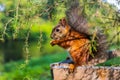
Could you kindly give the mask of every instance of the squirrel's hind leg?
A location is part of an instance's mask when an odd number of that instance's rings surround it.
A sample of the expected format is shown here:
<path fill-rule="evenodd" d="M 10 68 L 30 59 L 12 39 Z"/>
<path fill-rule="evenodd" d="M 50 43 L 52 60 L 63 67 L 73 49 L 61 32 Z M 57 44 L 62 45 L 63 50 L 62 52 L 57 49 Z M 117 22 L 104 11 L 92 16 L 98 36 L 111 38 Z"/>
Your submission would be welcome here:
<path fill-rule="evenodd" d="M 73 73 L 75 69 L 75 65 L 73 61 L 70 57 L 67 57 L 66 60 L 59 62 L 59 64 L 65 63 L 69 64 L 68 69 L 69 69 L 69 73 Z"/>

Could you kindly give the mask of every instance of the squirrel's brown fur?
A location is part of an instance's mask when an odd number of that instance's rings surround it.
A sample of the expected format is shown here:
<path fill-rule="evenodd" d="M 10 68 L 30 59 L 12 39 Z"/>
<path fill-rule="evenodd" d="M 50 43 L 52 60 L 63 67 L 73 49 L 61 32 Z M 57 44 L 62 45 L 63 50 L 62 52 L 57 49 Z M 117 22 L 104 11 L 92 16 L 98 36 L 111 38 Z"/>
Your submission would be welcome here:
<path fill-rule="evenodd" d="M 69 51 L 70 54 L 76 66 L 79 66 L 84 64 L 88 61 L 90 52 L 89 50 L 90 46 L 90 41 L 85 34 L 80 34 L 80 33 L 75 31 L 72 29 L 71 28 L 67 23 L 65 19 L 61 19 L 63 20 L 60 20 L 60 22 L 53 30 L 52 35 L 51 33 L 51 38 L 55 39 L 50 43 L 53 45 L 58 45 Z M 66 30 L 61 29 L 63 28 Z M 59 34 L 60 36 L 57 35 Z M 61 36 L 63 37 L 60 37 Z"/>
<path fill-rule="evenodd" d="M 64 18 L 60 20 L 59 24 L 54 28 L 52 32 L 51 37 L 53 40 L 51 41 L 51 45 L 58 45 L 69 51 L 70 54 L 75 64 L 75 66 L 79 66 L 91 63 L 91 64 L 95 64 L 94 60 L 99 59 L 97 58 L 104 60 L 102 59 L 107 58 L 105 52 L 107 48 L 106 43 L 106 38 L 104 34 L 99 30 L 92 32 L 88 31 L 90 30 L 88 26 L 87 21 L 84 17 L 83 13 L 82 12 L 82 7 L 79 6 L 79 2 L 75 0 L 76 1 L 72 3 L 70 7 L 66 12 L 66 16 L 67 22 Z M 91 44 L 92 41 L 95 41 L 96 45 L 93 47 L 97 48 L 92 50 L 91 48 L 92 47 Z M 93 54 L 94 56 L 95 57 L 91 57 L 91 49 Z M 101 61 L 98 61 L 95 63 L 99 63 Z M 101 63 L 102 62 L 103 62 L 102 60 Z"/>

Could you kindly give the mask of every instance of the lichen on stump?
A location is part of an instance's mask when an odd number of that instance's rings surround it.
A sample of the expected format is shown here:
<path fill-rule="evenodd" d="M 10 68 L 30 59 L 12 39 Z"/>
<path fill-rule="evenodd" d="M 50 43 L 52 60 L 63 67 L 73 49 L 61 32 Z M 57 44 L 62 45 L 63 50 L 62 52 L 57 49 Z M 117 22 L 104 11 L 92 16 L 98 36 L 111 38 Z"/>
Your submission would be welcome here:
<path fill-rule="evenodd" d="M 53 73 L 52 76 L 53 74 L 53 79 L 56 80 L 120 80 L 120 67 L 110 67 L 96 66 L 81 66 L 77 67 L 73 73 L 70 73 L 69 70 L 69 64 L 65 63 L 53 63 L 55 64 L 51 64 L 51 68 Z"/>

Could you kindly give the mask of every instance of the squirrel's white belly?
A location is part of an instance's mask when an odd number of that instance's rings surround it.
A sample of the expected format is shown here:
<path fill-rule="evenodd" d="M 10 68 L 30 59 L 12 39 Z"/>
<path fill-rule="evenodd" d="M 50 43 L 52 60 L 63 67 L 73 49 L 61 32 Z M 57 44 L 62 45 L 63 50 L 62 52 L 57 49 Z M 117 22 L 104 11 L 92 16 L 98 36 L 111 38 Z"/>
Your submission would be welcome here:
<path fill-rule="evenodd" d="M 71 48 L 72 47 L 70 47 L 66 49 L 68 53 L 70 59 L 73 60 L 69 52 Z"/>

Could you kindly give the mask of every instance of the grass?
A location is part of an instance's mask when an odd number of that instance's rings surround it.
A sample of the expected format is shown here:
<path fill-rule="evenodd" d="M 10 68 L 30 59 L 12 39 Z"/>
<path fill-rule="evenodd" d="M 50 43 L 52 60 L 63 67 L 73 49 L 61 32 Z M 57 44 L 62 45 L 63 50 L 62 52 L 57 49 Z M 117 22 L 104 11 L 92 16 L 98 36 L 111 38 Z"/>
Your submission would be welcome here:
<path fill-rule="evenodd" d="M 53 80 L 51 79 L 50 68 L 50 64 L 56 62 L 62 61 L 64 58 L 65 60 L 65 58 L 67 54 L 63 53 L 57 53 L 55 54 L 50 54 L 41 56 L 43 57 L 34 58 L 30 59 L 28 64 L 25 64 L 24 61 L 25 60 L 23 60 L 16 62 L 10 62 L 4 65 L 4 69 L 1 73 L 0 76 L 0 80 Z"/>

